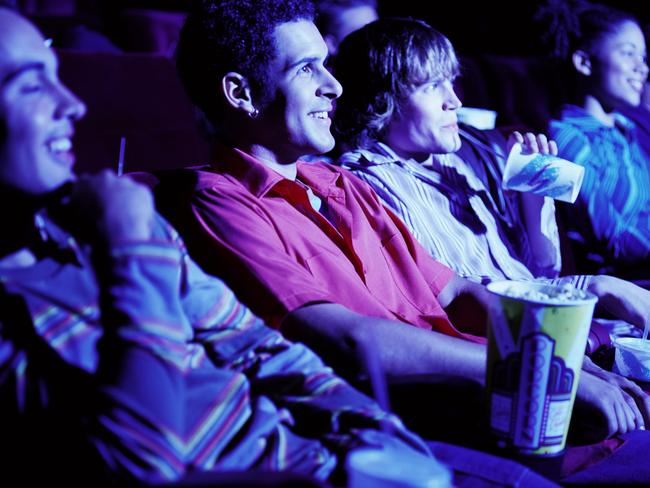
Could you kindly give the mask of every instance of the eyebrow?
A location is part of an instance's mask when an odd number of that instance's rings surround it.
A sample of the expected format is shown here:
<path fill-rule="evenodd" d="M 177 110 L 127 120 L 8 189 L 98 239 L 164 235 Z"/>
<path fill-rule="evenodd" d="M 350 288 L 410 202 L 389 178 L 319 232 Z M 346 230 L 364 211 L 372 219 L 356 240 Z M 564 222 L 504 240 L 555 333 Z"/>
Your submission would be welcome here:
<path fill-rule="evenodd" d="M 635 43 L 631 41 L 626 41 L 618 43 L 618 47 L 631 47 L 635 49 L 636 50 L 642 50 L 641 46 L 640 46 Z"/>
<path fill-rule="evenodd" d="M 0 85 L 4 86 L 10 82 L 24 73 L 30 71 L 44 71 L 45 67 L 44 63 L 40 62 L 32 62 L 23 64 L 12 70 L 3 77 L 0 81 Z"/>
<path fill-rule="evenodd" d="M 287 66 L 286 69 L 288 71 L 302 64 L 308 64 L 316 62 L 319 62 L 322 58 L 315 56 L 311 57 L 306 57 L 299 60 Z M 325 58 L 324 63 L 326 60 Z"/>

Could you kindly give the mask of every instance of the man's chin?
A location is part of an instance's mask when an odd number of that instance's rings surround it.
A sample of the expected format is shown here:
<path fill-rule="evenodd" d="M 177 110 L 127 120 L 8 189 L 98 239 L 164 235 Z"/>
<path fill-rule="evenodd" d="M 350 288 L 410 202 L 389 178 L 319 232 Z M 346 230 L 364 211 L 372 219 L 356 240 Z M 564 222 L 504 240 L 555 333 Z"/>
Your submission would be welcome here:
<path fill-rule="evenodd" d="M 446 144 L 441 144 L 436 150 L 432 151 L 433 154 L 437 154 L 441 155 L 454 153 L 460 150 L 462 143 L 461 139 L 458 137 Z"/>
<path fill-rule="evenodd" d="M 335 142 L 333 138 L 329 140 L 322 140 L 311 144 L 311 149 L 306 153 L 314 155 L 319 155 L 327 153 L 331 151 L 335 146 Z"/>

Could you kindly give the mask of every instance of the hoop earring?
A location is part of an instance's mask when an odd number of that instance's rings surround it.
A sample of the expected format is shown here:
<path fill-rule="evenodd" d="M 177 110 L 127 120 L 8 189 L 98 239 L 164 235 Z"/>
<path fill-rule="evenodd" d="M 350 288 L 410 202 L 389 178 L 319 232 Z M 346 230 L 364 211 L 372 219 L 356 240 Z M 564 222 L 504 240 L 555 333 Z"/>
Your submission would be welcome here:
<path fill-rule="evenodd" d="M 252 112 L 248 112 L 247 116 L 248 115 L 251 119 L 256 119 L 259 115 L 259 109 L 255 108 Z"/>

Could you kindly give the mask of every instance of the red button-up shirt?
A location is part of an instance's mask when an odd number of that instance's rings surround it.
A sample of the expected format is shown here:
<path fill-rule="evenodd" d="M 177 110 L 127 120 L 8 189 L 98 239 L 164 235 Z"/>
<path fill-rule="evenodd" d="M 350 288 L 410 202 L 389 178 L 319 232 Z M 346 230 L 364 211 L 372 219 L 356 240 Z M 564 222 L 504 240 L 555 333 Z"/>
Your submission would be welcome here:
<path fill-rule="evenodd" d="M 328 164 L 297 162 L 297 178 L 302 184 L 285 178 L 248 154 L 236 150 L 221 148 L 219 163 L 190 170 L 190 192 L 168 190 L 181 185 L 181 179 L 175 177 L 166 182 L 169 196 L 163 207 L 173 208 L 169 216 L 182 233 L 193 256 L 205 270 L 224 279 L 240 298 L 272 325 L 278 326 L 287 313 L 308 304 L 323 302 L 340 304 L 360 314 L 402 321 L 421 328 L 432 329 L 452 336 L 469 338 L 453 326 L 436 298 L 454 274 L 449 268 L 433 260 L 412 236 L 401 221 L 383 206 L 371 188 L 346 170 Z M 327 218 L 312 208 L 304 183 L 322 200 Z"/>

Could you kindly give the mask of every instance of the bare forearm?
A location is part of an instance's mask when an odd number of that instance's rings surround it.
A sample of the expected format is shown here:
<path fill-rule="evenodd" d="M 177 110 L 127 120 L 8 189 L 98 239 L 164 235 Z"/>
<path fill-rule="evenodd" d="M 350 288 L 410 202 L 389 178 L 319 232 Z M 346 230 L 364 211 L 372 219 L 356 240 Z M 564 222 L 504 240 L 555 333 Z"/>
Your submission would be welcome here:
<path fill-rule="evenodd" d="M 441 306 L 446 309 L 455 299 L 462 295 L 468 295 L 473 297 L 477 303 L 477 305 L 487 309 L 489 302 L 489 294 L 485 286 L 471 281 L 465 278 L 455 275 L 442 290 L 437 298 Z"/>
<path fill-rule="evenodd" d="M 557 234 L 557 229 L 554 220 L 554 207 L 551 203 L 549 207 L 545 207 L 545 198 L 537 195 L 526 193 L 522 193 L 521 197 L 523 217 L 531 253 L 532 257 L 532 261 L 531 265 L 535 267 L 535 271 L 547 272 L 543 275 L 551 277 L 556 275 L 561 265 L 561 260 L 558 249 L 559 243 L 554 242 L 550 234 Z"/>
<path fill-rule="evenodd" d="M 342 374 L 349 377 L 354 376 L 361 370 L 358 358 L 360 350 L 370 351 L 378 360 L 385 372 L 391 376 L 410 374 L 435 373 L 451 374 L 482 381 L 485 374 L 486 350 L 484 346 L 440 334 L 432 331 L 420 329 L 401 322 L 359 315 L 339 305 L 331 304 L 316 304 L 303 307 L 289 314 L 283 325 L 283 330 L 292 338 L 306 343 Z"/>

